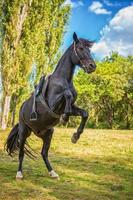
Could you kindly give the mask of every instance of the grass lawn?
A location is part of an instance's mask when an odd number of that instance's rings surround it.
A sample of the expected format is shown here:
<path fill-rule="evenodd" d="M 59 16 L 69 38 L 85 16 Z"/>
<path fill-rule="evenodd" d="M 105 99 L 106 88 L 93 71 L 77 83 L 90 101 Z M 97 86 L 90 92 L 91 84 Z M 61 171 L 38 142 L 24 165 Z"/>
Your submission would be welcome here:
<path fill-rule="evenodd" d="M 0 200 L 18 200 L 25 199 L 29 200 L 33 199 L 40 200 L 133 200 L 133 131 L 129 131 L 123 130 L 124 131 L 108 130 L 96 130 L 86 129 L 77 144 L 72 144 L 70 139 L 74 130 L 72 129 L 55 129 L 55 133 L 52 142 L 49 157 L 55 170 L 60 176 L 60 180 L 54 180 L 49 177 L 40 154 L 42 143 L 40 139 L 33 135 L 31 137 L 30 143 L 32 147 L 37 153 L 37 158 L 35 161 L 25 157 L 23 168 L 24 179 L 17 181 L 15 179 L 16 172 L 18 164 L 17 155 L 13 158 L 9 157 L 3 150 L 5 139 L 9 131 L 0 131 Z"/>

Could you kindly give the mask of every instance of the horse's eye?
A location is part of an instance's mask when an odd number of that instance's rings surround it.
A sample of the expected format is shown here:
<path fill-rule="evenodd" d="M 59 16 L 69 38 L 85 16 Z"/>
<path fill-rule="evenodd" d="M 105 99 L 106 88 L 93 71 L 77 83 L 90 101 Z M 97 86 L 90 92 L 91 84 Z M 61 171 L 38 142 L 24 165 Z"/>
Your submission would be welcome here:
<path fill-rule="evenodd" d="M 83 47 L 78 48 L 82 51 L 83 49 Z"/>

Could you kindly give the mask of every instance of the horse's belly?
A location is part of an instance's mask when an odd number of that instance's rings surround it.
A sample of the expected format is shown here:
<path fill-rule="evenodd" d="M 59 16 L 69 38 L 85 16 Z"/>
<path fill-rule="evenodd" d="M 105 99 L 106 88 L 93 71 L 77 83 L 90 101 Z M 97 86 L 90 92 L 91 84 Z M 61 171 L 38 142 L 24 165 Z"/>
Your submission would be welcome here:
<path fill-rule="evenodd" d="M 32 129 L 36 131 L 37 132 L 39 132 L 50 128 L 53 127 L 59 123 L 59 119 L 55 119 L 49 118 L 47 120 L 42 118 L 40 119 L 38 119 L 35 121 L 30 122 Z"/>

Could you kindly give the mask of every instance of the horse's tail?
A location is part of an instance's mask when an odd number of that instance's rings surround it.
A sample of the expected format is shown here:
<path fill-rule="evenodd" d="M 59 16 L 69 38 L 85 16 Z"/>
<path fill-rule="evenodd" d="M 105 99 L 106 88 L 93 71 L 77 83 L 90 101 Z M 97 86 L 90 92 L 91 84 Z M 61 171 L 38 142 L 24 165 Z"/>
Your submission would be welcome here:
<path fill-rule="evenodd" d="M 19 124 L 17 124 L 12 128 L 11 132 L 10 132 L 5 144 L 5 148 L 8 154 L 11 156 L 13 152 L 14 153 L 19 147 L 19 139 L 18 128 Z"/>
<path fill-rule="evenodd" d="M 12 156 L 12 154 L 19 150 L 19 123 L 14 126 L 9 134 L 5 144 L 5 150 L 7 151 L 8 155 Z M 24 150 L 25 154 L 31 158 L 36 158 L 35 155 L 32 154 L 34 153 L 32 148 L 29 145 L 27 141 L 26 140 Z"/>

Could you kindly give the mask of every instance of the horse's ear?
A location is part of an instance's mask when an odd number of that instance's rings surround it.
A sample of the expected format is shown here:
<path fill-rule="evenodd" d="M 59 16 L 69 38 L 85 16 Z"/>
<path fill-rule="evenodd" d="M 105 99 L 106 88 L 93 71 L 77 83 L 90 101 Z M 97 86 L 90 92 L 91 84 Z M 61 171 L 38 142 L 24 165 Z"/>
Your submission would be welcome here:
<path fill-rule="evenodd" d="M 79 40 L 76 33 L 74 31 L 73 36 L 73 40 L 77 43 Z"/>

